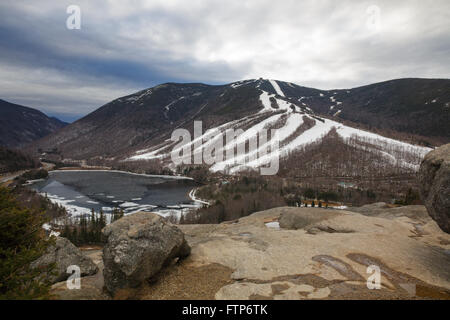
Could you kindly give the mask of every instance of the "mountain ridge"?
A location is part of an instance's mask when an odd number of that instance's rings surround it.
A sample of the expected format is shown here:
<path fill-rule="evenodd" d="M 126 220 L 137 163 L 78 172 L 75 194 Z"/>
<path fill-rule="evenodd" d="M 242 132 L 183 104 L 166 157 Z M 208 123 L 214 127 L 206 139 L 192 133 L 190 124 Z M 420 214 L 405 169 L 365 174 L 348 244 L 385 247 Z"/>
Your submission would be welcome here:
<path fill-rule="evenodd" d="M 400 117 L 407 123 L 403 128 L 407 134 L 419 134 L 431 129 L 442 133 L 441 140 L 450 140 L 450 134 L 446 121 L 450 112 L 446 111 L 450 101 L 450 97 L 445 89 L 450 88 L 450 80 L 408 79 L 392 80 L 351 89 L 322 90 L 300 86 L 293 83 L 259 78 L 239 81 L 223 85 L 210 85 L 199 83 L 178 84 L 169 82 L 113 100 L 58 132 L 34 143 L 27 148 L 35 152 L 39 149 L 47 150 L 56 148 L 63 158 L 81 159 L 98 158 L 107 158 L 130 159 L 138 153 L 142 154 L 156 146 L 165 144 L 174 128 L 185 128 L 192 132 L 194 120 L 202 120 L 204 130 L 217 127 L 235 121 L 244 128 L 250 128 L 259 122 L 264 121 L 277 113 L 285 114 L 279 120 L 285 123 L 296 121 L 295 125 L 300 125 L 300 121 L 321 121 L 333 126 L 346 121 L 361 123 L 368 128 L 396 130 L 399 126 L 385 127 Z M 396 109 L 406 108 L 412 94 L 404 92 L 404 83 L 411 84 L 410 92 L 418 92 L 418 102 L 413 104 L 414 108 L 428 101 L 432 109 L 431 122 L 420 116 L 425 129 L 412 132 L 407 129 L 416 121 L 417 115 L 410 118 Z M 365 111 L 363 102 L 374 97 L 377 102 L 378 109 L 374 108 L 368 103 L 369 108 Z M 395 97 L 389 96 L 398 87 L 403 88 Z M 400 107 L 392 106 L 391 100 L 400 101 Z M 364 117 L 351 117 L 360 112 Z"/>
<path fill-rule="evenodd" d="M 68 124 L 54 117 L 50 117 L 36 109 L 12 103 L 2 99 L 0 99 L 0 145 L 7 147 L 13 147 L 17 148 L 43 137 L 58 130 Z"/>

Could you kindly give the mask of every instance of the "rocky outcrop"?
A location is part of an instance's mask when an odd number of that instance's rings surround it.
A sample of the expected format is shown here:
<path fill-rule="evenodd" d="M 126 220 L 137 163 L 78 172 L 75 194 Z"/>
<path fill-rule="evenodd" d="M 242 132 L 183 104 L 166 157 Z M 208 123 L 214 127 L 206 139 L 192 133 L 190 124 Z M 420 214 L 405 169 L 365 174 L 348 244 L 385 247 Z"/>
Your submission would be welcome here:
<path fill-rule="evenodd" d="M 184 258 L 190 254 L 190 248 L 185 239 L 182 231 L 178 228 L 168 223 L 161 217 L 153 213 L 139 212 L 134 214 L 126 216 L 104 228 L 103 233 L 107 239 L 107 243 L 103 249 L 104 277 L 105 286 L 108 291 L 113 294 L 119 289 L 126 288 L 133 288 L 138 286 L 144 281 L 156 275 L 163 267 L 168 265 L 175 258 Z"/>
<path fill-rule="evenodd" d="M 409 206 L 389 208 L 384 202 L 346 210 L 283 207 L 255 213 L 236 221 L 205 225 L 179 225 L 192 251 L 189 257 L 164 269 L 155 283 L 144 282 L 138 288 L 117 292 L 113 298 L 120 299 L 338 299 L 450 299 L 450 234 L 443 232 L 428 214 L 425 206 Z M 135 242 L 142 241 L 142 247 L 154 247 L 155 242 L 160 242 L 162 247 L 168 246 L 164 239 L 158 239 L 163 233 L 155 230 L 155 238 L 149 239 L 150 229 L 166 229 L 172 230 L 173 226 L 164 224 L 158 217 L 138 215 L 128 222 L 113 227 L 114 239 L 123 239 L 122 246 L 118 240 L 115 245 L 104 251 L 105 261 L 112 258 L 111 248 L 124 252 L 113 255 L 119 257 L 116 268 L 123 267 L 121 259 L 137 261 L 148 268 L 149 263 L 139 260 L 146 255 Z M 102 293 L 103 283 L 100 251 L 92 251 L 90 255 L 99 266 L 100 272 L 93 276 L 81 278 L 81 290 L 68 290 L 63 282 L 53 286 L 53 292 L 61 299 L 106 299 Z M 380 268 L 381 276 L 380 289 L 369 289 L 366 282 L 372 274 L 367 267 L 376 265 Z M 134 252 L 126 248 L 137 248 L 136 256 L 126 257 L 122 254 Z M 171 233 L 180 231 L 163 231 L 167 238 Z M 272 228 L 274 222 L 279 222 L 280 228 Z M 103 272 L 110 272 L 112 266 L 107 266 Z M 124 271 L 118 270 L 117 274 L 120 278 Z M 293 221 L 287 224 L 280 220 Z M 157 228 L 153 224 L 163 226 Z M 145 245 L 148 240 L 151 244 Z"/>
<path fill-rule="evenodd" d="M 447 144 L 427 154 L 422 163 L 419 172 L 418 177 L 421 197 L 430 215 L 437 223 L 443 231 L 450 233 L 450 144 Z"/>
<path fill-rule="evenodd" d="M 305 228 L 321 221 L 327 220 L 333 217 L 340 215 L 339 211 L 316 208 L 305 208 L 300 211 L 293 207 L 291 208 L 286 208 L 281 215 L 279 220 L 279 224 L 281 228 L 294 230 L 301 229 Z"/>
<path fill-rule="evenodd" d="M 66 280 L 71 275 L 67 272 L 67 268 L 72 265 L 77 265 L 80 269 L 82 277 L 92 275 L 98 272 L 98 268 L 91 259 L 82 254 L 79 248 L 78 248 L 65 238 L 61 237 L 57 237 L 54 245 L 49 246 L 46 251 L 47 252 L 31 264 L 31 268 L 39 268 L 55 264 L 54 273 L 56 274 L 49 276 L 51 283 L 54 283 Z"/>
<path fill-rule="evenodd" d="M 409 206 L 398 208 L 389 208 L 384 204 L 376 204 L 377 213 L 364 215 L 346 210 L 339 210 L 311 208 L 277 208 L 255 213 L 236 222 L 217 225 L 179 225 L 192 248 L 192 253 L 183 263 L 184 268 L 196 268 L 200 266 L 221 265 L 232 270 L 229 284 L 222 285 L 215 295 L 216 299 L 425 299 L 450 299 L 450 235 L 444 233 L 428 215 L 424 206 Z M 379 266 L 381 273 L 381 289 L 368 290 L 367 281 L 370 275 L 367 268 L 372 265 Z M 281 229 L 269 228 L 265 223 L 279 221 Z M 212 272 L 208 276 L 211 284 L 221 276 Z M 162 285 L 166 291 L 177 286 L 168 282 Z M 193 288 L 198 284 L 192 283 Z M 367 207 L 362 210 L 368 212 Z"/>
<path fill-rule="evenodd" d="M 93 261 L 97 266 L 99 270 L 95 275 L 87 276 L 80 278 L 80 289 L 72 290 L 68 289 L 66 281 L 58 282 L 51 287 L 51 294 L 54 299 L 61 300 L 106 300 L 110 298 L 103 290 L 104 285 L 103 276 L 103 268 L 102 253 L 101 249 L 95 248 L 87 248 L 81 250 L 82 254 Z"/>

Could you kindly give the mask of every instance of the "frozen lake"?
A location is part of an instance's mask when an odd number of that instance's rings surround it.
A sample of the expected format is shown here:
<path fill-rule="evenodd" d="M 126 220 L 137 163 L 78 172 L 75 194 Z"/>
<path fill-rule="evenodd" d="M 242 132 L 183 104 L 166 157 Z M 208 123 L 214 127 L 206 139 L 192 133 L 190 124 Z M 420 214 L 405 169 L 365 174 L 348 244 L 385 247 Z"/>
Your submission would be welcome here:
<path fill-rule="evenodd" d="M 73 171 L 50 171 L 48 179 L 30 184 L 31 188 L 42 194 L 46 194 L 51 201 L 63 205 L 72 216 L 76 216 L 90 213 L 92 209 L 98 212 L 102 209 L 104 213 L 110 212 L 115 208 L 123 209 L 126 214 L 138 211 L 148 211 L 157 212 L 164 216 L 175 215 L 179 217 L 182 211 L 201 206 L 189 198 L 189 192 L 199 184 L 190 179 L 181 177 L 141 175 L 116 171 L 83 171 L 79 170 Z"/>

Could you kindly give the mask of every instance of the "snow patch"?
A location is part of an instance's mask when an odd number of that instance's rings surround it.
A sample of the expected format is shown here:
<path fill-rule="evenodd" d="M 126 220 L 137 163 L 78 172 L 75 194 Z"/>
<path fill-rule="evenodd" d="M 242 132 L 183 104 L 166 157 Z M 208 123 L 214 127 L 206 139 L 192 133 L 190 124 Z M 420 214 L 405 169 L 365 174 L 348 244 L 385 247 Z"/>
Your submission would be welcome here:
<path fill-rule="evenodd" d="M 164 113 L 165 118 L 168 119 L 168 112 L 170 111 L 170 107 L 176 103 L 180 101 L 186 97 L 183 96 L 179 98 L 178 99 L 173 101 L 164 107 L 165 110 Z M 196 95 L 195 93 L 194 95 Z"/>
<path fill-rule="evenodd" d="M 279 230 L 280 228 L 279 222 L 277 221 L 275 222 L 271 222 L 265 223 L 266 227 L 272 229 Z"/>
<path fill-rule="evenodd" d="M 278 81 L 273 80 L 269 80 L 269 81 L 273 87 L 277 94 L 283 97 L 285 97 L 284 93 L 283 92 L 279 86 L 277 82 Z"/>
<path fill-rule="evenodd" d="M 196 197 L 195 194 L 197 190 L 196 188 L 194 189 L 192 189 L 189 194 L 190 199 L 195 202 L 209 206 L 210 204 L 209 202 L 202 200 Z"/>
<path fill-rule="evenodd" d="M 230 86 L 235 89 L 241 86 L 252 83 L 258 81 L 254 79 L 254 80 L 239 81 L 231 84 Z"/>
<path fill-rule="evenodd" d="M 119 205 L 122 209 L 123 208 L 138 207 L 139 205 L 139 204 L 132 202 L 125 202 Z"/>
<path fill-rule="evenodd" d="M 272 95 L 266 92 L 267 91 L 262 91 L 262 93 L 260 96 L 260 100 L 263 106 L 263 109 L 259 112 L 261 113 L 269 111 L 273 111 L 273 107 L 272 109 L 270 98 L 274 96 L 272 93 Z"/>

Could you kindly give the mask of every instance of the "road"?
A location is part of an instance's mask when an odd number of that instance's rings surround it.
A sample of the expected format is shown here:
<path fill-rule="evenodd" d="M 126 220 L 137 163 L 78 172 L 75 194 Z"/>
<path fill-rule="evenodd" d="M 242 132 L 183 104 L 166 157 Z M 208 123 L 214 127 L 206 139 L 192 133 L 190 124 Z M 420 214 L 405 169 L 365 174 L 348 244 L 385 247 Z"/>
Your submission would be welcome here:
<path fill-rule="evenodd" d="M 29 170 L 22 170 L 20 171 L 14 172 L 5 174 L 5 175 L 0 176 L 0 184 L 3 184 L 12 180 Z M 42 162 L 42 166 L 38 169 L 44 169 L 48 171 L 52 170 L 53 169 L 55 165 L 51 163 L 48 163 Z"/>

